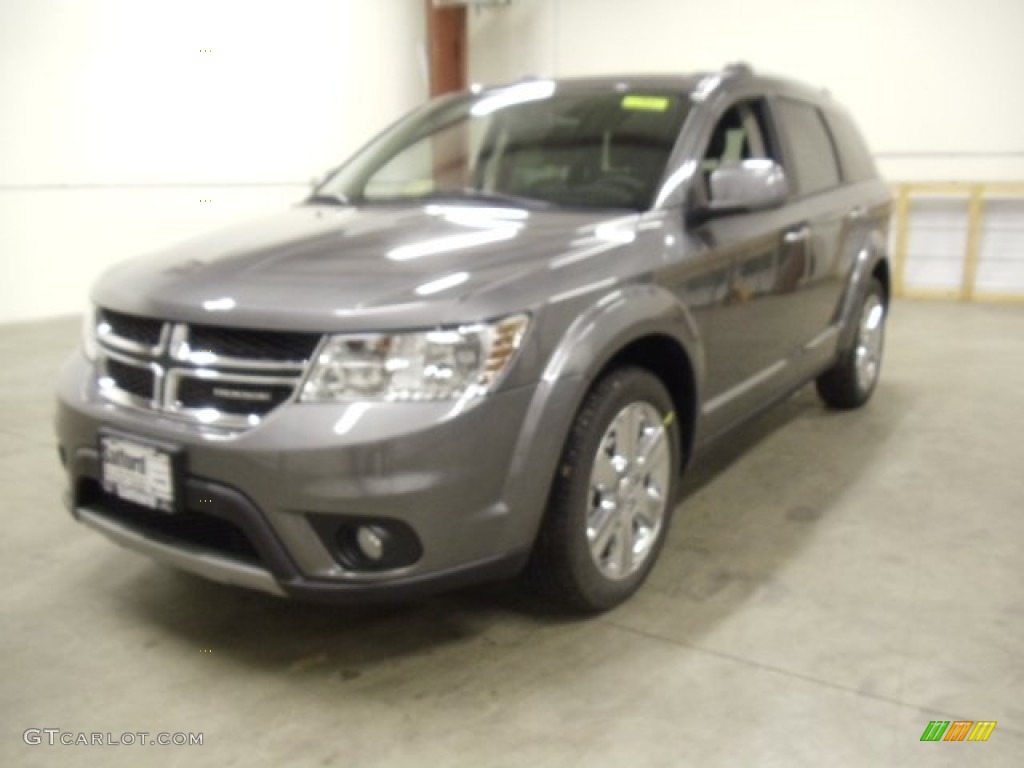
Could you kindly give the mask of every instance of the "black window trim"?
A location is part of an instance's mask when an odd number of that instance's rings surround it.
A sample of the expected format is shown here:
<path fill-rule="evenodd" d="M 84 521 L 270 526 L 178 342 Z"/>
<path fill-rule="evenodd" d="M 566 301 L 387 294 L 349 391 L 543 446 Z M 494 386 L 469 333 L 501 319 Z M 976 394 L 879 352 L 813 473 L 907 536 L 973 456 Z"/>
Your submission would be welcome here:
<path fill-rule="evenodd" d="M 841 180 L 845 185 L 855 185 L 872 181 L 872 177 L 861 179 L 855 178 L 847 164 L 847 154 L 840 149 L 840 143 L 835 134 L 835 126 L 841 121 L 846 121 L 848 130 L 857 132 L 867 158 L 874 165 L 875 159 L 862 135 L 859 128 L 848 114 L 844 114 L 844 110 L 833 105 L 826 109 L 819 108 L 822 117 L 831 140 L 834 152 L 840 172 Z M 873 178 L 877 178 L 877 168 L 875 168 Z"/>

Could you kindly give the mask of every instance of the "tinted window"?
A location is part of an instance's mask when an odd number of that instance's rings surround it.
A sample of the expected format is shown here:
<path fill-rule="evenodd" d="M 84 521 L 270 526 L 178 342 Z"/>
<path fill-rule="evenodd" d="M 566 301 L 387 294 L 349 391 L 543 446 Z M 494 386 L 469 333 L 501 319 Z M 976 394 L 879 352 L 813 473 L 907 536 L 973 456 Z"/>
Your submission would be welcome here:
<path fill-rule="evenodd" d="M 838 111 L 831 111 L 827 112 L 827 119 L 838 150 L 844 179 L 851 182 L 863 181 L 877 178 L 877 171 L 874 161 L 866 144 L 860 132 L 846 115 Z"/>
<path fill-rule="evenodd" d="M 775 103 L 775 109 L 786 143 L 789 175 L 791 188 L 803 195 L 819 192 L 837 186 L 840 180 L 840 173 L 831 138 L 819 110 L 809 104 L 787 99 L 781 99 Z"/>

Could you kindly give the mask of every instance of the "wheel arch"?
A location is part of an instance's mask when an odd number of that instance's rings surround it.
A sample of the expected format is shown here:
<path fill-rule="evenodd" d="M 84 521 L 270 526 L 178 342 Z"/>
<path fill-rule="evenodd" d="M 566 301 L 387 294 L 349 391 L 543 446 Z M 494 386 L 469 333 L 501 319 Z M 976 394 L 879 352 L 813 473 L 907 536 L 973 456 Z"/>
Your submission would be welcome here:
<path fill-rule="evenodd" d="M 673 337 L 659 333 L 652 333 L 634 339 L 618 350 L 598 371 L 591 381 L 588 390 L 615 369 L 633 366 L 647 370 L 662 382 L 672 400 L 676 417 L 679 421 L 681 428 L 678 432 L 680 443 L 680 469 L 685 467 L 693 450 L 698 410 L 696 380 L 693 366 L 685 348 Z"/>
<path fill-rule="evenodd" d="M 887 307 L 891 304 L 892 295 L 891 272 L 888 257 L 882 256 L 876 260 L 871 272 L 871 276 L 878 280 L 882 286 L 884 291 L 884 301 Z"/>
<path fill-rule="evenodd" d="M 681 427 L 681 457 L 684 465 L 692 451 L 698 420 L 700 384 L 703 367 L 702 345 L 698 326 L 689 310 L 675 294 L 657 285 L 641 283 L 623 287 L 595 302 L 578 314 L 562 335 L 556 348 L 550 355 L 541 376 L 540 392 L 528 421 L 549 423 L 563 446 L 573 421 L 589 392 L 601 378 L 616 367 L 635 365 L 649 370 L 661 380 L 671 395 Z"/>
<path fill-rule="evenodd" d="M 546 357 L 510 463 L 509 480 L 517 485 L 508 492 L 528 514 L 531 541 L 536 537 L 548 505 L 550 493 L 572 426 L 590 391 L 608 370 L 632 364 L 651 370 L 667 387 L 680 420 L 680 466 L 684 466 L 693 449 L 702 369 L 702 348 L 697 326 L 687 308 L 669 290 L 651 284 L 641 283 L 621 287 L 576 311 L 566 310 L 572 319 L 560 334 L 557 343 Z"/>
<path fill-rule="evenodd" d="M 856 329 L 852 319 L 867 287 L 872 279 L 877 279 L 883 287 L 885 306 L 889 307 L 892 295 L 892 278 L 886 244 L 882 231 L 876 230 L 868 236 L 860 249 L 839 307 L 838 317 L 840 328 L 840 336 L 837 348 L 839 354 L 848 349 L 853 342 Z"/>

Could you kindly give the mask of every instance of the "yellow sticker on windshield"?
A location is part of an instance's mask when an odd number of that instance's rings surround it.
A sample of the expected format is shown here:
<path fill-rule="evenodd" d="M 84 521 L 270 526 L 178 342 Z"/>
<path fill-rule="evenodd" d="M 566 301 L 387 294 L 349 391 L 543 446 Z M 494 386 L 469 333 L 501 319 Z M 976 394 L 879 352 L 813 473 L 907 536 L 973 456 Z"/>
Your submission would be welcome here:
<path fill-rule="evenodd" d="M 623 109 L 630 110 L 651 111 L 662 112 L 668 109 L 670 101 L 669 97 L 664 97 L 633 95 L 628 95 L 623 98 L 621 105 Z"/>

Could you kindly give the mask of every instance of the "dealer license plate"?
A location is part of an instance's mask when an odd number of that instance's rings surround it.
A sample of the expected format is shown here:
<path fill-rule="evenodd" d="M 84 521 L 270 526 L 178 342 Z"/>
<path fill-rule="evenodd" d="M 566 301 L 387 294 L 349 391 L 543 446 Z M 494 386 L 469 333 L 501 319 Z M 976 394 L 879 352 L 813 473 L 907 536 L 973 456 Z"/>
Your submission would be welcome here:
<path fill-rule="evenodd" d="M 175 455 L 169 450 L 117 436 L 101 435 L 100 444 L 102 485 L 105 491 L 128 501 L 150 508 L 169 513 L 176 510 L 175 485 Z"/>

